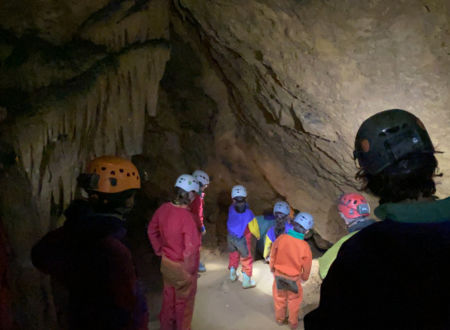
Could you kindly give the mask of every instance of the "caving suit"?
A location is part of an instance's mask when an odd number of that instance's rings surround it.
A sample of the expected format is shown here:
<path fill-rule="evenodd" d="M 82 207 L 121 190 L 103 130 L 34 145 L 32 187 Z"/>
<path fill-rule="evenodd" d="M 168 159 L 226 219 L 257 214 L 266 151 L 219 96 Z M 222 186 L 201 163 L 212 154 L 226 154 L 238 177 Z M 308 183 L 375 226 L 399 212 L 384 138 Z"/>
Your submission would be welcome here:
<path fill-rule="evenodd" d="M 193 202 L 191 203 L 190 208 L 192 213 L 198 217 L 198 221 L 199 229 L 202 233 L 203 232 L 205 231 L 204 220 L 204 198 L 205 194 L 203 191 L 199 196 L 197 193 L 197 195 Z"/>
<path fill-rule="evenodd" d="M 266 235 L 264 246 L 264 251 L 263 256 L 265 260 L 270 254 L 271 247 L 273 243 L 276 239 L 277 238 L 275 232 L 275 226 L 272 226 L 268 231 Z M 289 230 L 293 229 L 293 225 L 289 223 L 285 222 L 285 233 L 289 233 Z"/>
<path fill-rule="evenodd" d="M 298 324 L 298 316 L 303 295 L 301 281 L 308 281 L 312 263 L 312 254 L 309 245 L 303 240 L 304 235 L 291 229 L 287 234 L 282 234 L 277 238 L 272 246 L 270 257 L 270 268 L 275 277 L 273 285 L 273 296 L 275 311 L 275 317 L 278 322 L 283 322 L 286 317 L 286 307 L 289 311 L 289 324 L 295 326 Z"/>
<path fill-rule="evenodd" d="M 260 235 L 259 226 L 257 220 L 252 212 L 247 205 L 244 212 L 242 213 L 237 212 L 233 203 L 229 209 L 227 224 L 228 233 L 227 237 L 229 254 L 229 264 L 228 268 L 234 267 L 236 270 L 239 265 L 240 260 L 242 267 L 242 271 L 250 277 L 252 276 L 252 268 L 253 260 L 251 252 L 251 237 L 252 235 L 259 239 Z"/>
<path fill-rule="evenodd" d="M 148 226 L 147 233 L 156 255 L 161 256 L 161 271 L 163 278 L 164 284 L 162 308 L 159 316 L 160 320 L 160 325 L 162 330 L 183 330 L 190 329 L 194 308 L 195 297 L 197 286 L 197 272 L 199 264 L 199 251 L 201 243 L 200 232 L 198 229 L 197 220 L 188 207 L 176 206 L 171 203 L 165 203 L 158 208 L 154 214 Z"/>

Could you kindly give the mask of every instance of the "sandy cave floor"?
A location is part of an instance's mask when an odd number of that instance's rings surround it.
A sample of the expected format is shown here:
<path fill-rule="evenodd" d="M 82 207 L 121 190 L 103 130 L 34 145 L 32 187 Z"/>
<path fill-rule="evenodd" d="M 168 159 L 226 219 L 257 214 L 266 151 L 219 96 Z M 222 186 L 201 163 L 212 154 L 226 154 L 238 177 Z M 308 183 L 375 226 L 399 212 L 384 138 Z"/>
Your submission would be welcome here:
<path fill-rule="evenodd" d="M 241 285 L 242 275 L 237 282 L 230 282 L 227 266 L 228 262 L 228 254 L 215 251 L 202 250 L 202 260 L 207 268 L 207 272 L 202 273 L 198 281 L 198 287 L 195 304 L 195 308 L 192 326 L 192 330 L 229 329 L 259 329 L 290 328 L 287 326 L 279 326 L 275 323 L 273 307 L 272 292 L 273 277 L 267 264 L 260 260 L 254 262 L 253 278 L 256 282 L 256 288 L 248 289 L 243 289 Z M 149 329 L 159 329 L 159 323 L 156 318 L 160 308 L 160 297 L 153 296 L 153 300 L 150 304 L 153 310 Z M 308 300 L 312 293 L 313 300 L 317 295 L 310 291 L 317 291 L 318 287 L 316 276 L 312 275 L 310 281 L 305 287 L 304 300 Z M 312 309 L 309 305 L 303 308 L 300 315 Z M 312 271 L 313 275 L 317 272 L 316 261 L 314 261 Z M 301 320 L 299 329 L 305 329 Z M 239 269 L 237 274 L 241 275 Z"/>

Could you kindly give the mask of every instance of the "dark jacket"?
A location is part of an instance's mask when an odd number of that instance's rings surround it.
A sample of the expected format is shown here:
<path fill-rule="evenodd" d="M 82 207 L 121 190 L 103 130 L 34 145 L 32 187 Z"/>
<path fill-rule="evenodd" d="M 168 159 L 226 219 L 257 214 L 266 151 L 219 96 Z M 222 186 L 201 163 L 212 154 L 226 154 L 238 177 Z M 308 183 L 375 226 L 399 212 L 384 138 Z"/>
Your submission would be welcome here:
<path fill-rule="evenodd" d="M 69 322 L 72 329 L 146 329 L 148 319 L 144 297 L 138 289 L 133 261 L 130 251 L 123 241 L 126 233 L 122 220 L 115 215 L 101 214 L 94 213 L 87 203 L 82 201 L 74 201 L 65 213 L 67 219 L 63 227 L 50 232 L 35 245 L 32 250 L 32 262 L 39 270 L 50 275 L 56 280 L 62 283 L 69 291 Z"/>
<path fill-rule="evenodd" d="M 304 321 L 306 330 L 323 329 L 329 330 L 338 329 L 409 329 L 443 330 L 450 329 L 450 198 L 442 201 L 405 204 L 384 204 L 375 213 L 384 220 L 366 227 L 343 244 L 322 285 L 319 308 L 306 315 Z"/>

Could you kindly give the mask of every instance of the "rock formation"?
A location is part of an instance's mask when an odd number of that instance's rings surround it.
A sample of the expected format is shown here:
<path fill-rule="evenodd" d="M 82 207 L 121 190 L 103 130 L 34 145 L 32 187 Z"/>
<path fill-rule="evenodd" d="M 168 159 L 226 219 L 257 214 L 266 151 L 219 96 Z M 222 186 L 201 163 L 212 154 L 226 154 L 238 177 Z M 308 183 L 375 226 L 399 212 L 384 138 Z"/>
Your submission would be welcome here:
<path fill-rule="evenodd" d="M 17 301 L 23 311 L 20 317 L 25 328 L 50 328 L 54 318 L 52 307 L 48 282 L 34 270 L 29 260 L 30 247 L 44 233 L 60 224 L 62 211 L 76 195 L 76 177 L 89 158 L 106 153 L 133 156 L 145 178 L 144 193 L 149 211 L 170 194 L 170 187 L 178 174 L 200 168 L 210 173 L 213 180 L 207 195 L 207 243 L 215 246 L 223 243 L 227 208 L 230 202 L 229 192 L 234 183 L 248 186 L 250 204 L 257 214 L 271 208 L 277 199 L 286 199 L 294 208 L 312 213 L 316 219 L 316 232 L 326 241 L 334 241 L 345 232 L 335 210 L 335 200 L 340 193 L 356 189 L 359 185 L 354 179 L 356 168 L 352 158 L 353 140 L 357 129 L 365 118 L 381 110 L 398 107 L 411 111 L 422 119 L 438 149 L 445 153 L 437 154 L 444 177 L 439 179 L 438 196 L 450 195 L 450 181 L 446 179 L 450 168 L 448 136 L 450 132 L 449 92 L 450 76 L 450 6 L 446 0 L 404 1 L 371 0 L 367 1 L 345 0 L 315 1 L 271 0 L 95 0 L 88 2 L 37 0 L 0 2 L 0 202 L 1 214 L 14 251 L 13 272 Z"/>

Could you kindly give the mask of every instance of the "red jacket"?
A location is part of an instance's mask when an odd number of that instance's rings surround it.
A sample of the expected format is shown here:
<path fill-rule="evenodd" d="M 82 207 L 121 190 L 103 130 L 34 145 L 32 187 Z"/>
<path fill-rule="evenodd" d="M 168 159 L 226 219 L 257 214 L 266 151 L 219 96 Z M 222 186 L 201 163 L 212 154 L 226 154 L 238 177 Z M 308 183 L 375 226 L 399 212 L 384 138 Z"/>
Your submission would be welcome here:
<path fill-rule="evenodd" d="M 190 208 L 192 213 L 198 217 L 199 223 L 200 231 L 204 231 L 204 210 L 203 212 L 204 206 L 204 197 L 205 193 L 202 192 L 201 195 L 197 195 L 193 202 L 191 203 Z"/>
<path fill-rule="evenodd" d="M 169 259 L 176 262 L 180 262 L 184 264 L 184 269 L 191 274 L 196 274 L 198 267 L 199 257 L 199 253 L 201 242 L 201 235 L 198 229 L 195 216 L 191 213 L 190 209 L 176 206 L 171 203 L 164 203 L 155 212 L 148 226 L 147 233 L 156 255 L 161 256 L 163 255 Z"/>

